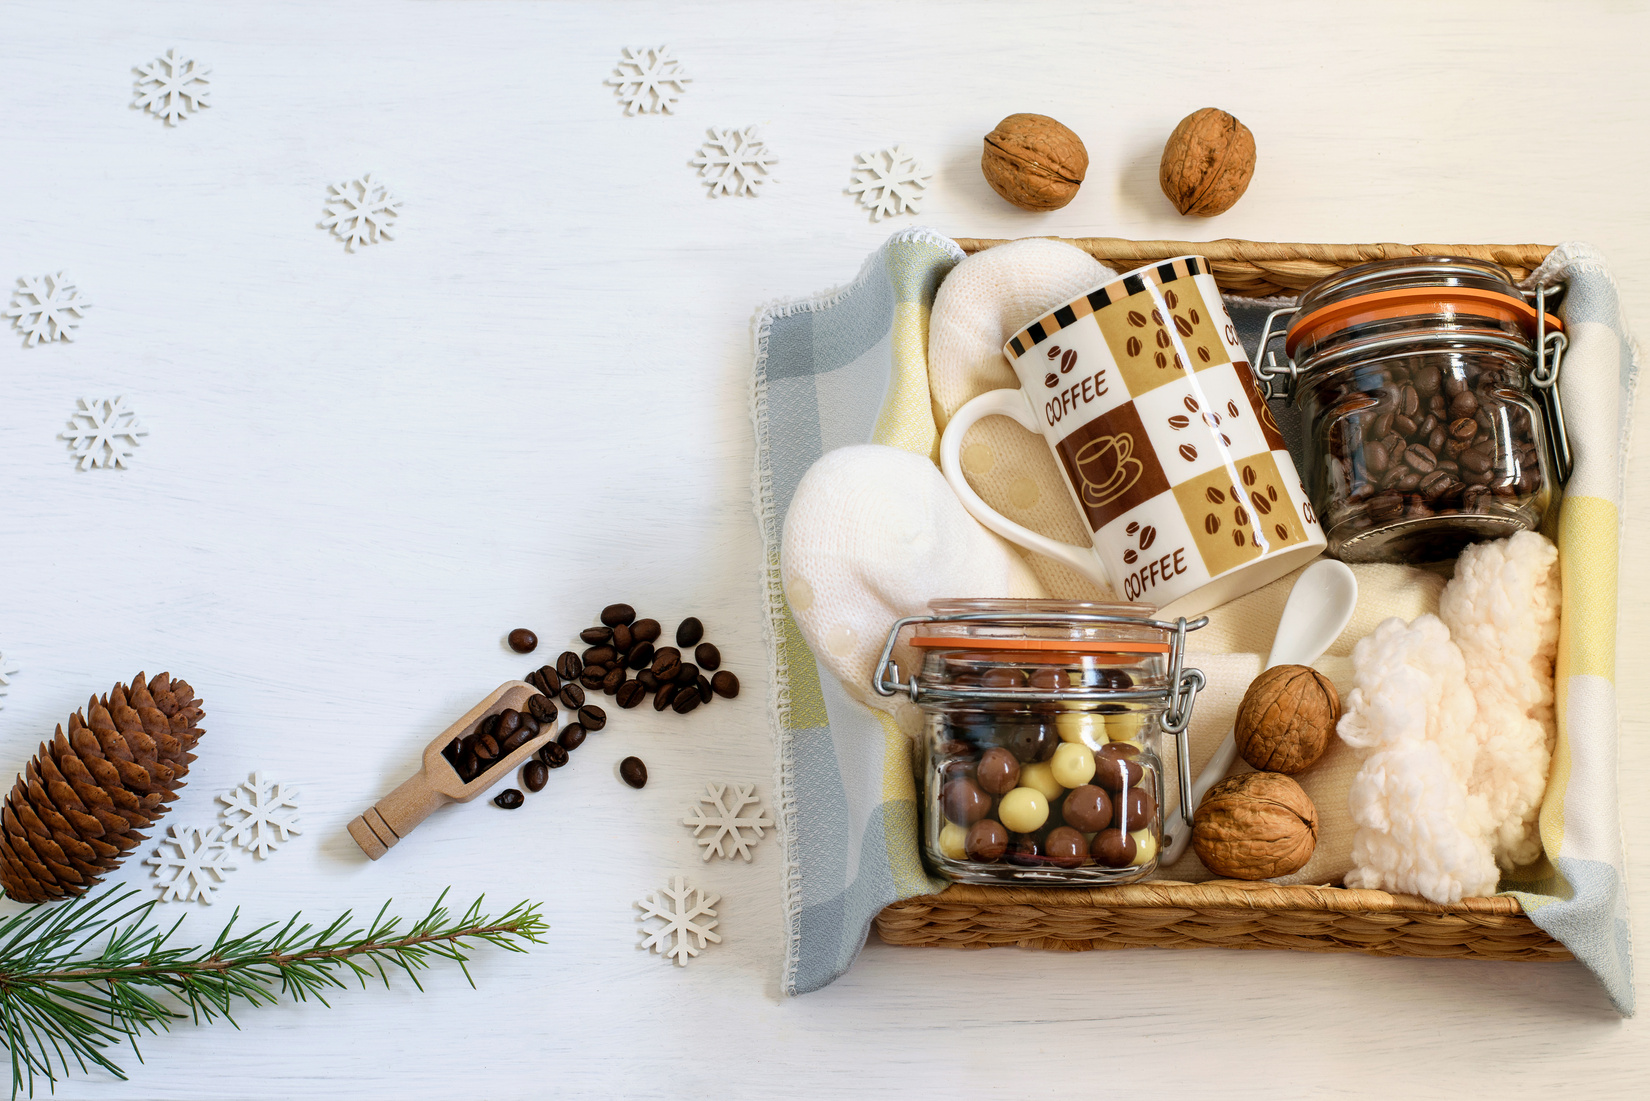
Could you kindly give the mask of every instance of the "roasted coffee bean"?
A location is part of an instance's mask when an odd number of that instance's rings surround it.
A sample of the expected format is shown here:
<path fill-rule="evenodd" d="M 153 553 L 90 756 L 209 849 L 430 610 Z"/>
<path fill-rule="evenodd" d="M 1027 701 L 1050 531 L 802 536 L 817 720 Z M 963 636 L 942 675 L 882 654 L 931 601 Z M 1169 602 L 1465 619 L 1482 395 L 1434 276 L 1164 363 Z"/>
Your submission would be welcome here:
<path fill-rule="evenodd" d="M 1425 437 L 1426 446 L 1435 454 L 1441 454 L 1448 438 L 1445 428 L 1441 426 L 1436 426 Z"/>
<path fill-rule="evenodd" d="M 706 670 L 715 671 L 720 665 L 720 654 L 718 648 L 713 644 L 707 642 L 698 644 L 695 650 L 695 659 L 699 667 Z"/>
<path fill-rule="evenodd" d="M 477 725 L 474 732 L 474 737 L 478 738 L 483 735 L 495 734 L 499 727 L 501 719 L 500 714 L 496 713 L 485 716 Z"/>
<path fill-rule="evenodd" d="M 571 711 L 575 711 L 585 703 L 585 693 L 583 688 L 577 684 L 566 684 L 563 688 L 559 698 L 564 707 Z"/>
<path fill-rule="evenodd" d="M 696 686 L 701 702 L 707 704 L 712 700 L 714 693 L 709 680 L 702 674 L 697 677 Z"/>
<path fill-rule="evenodd" d="M 627 654 L 634 644 L 631 627 L 621 624 L 613 629 L 613 639 L 612 643 L 616 651 L 622 655 Z"/>
<path fill-rule="evenodd" d="M 538 758 L 551 769 L 559 768 L 565 765 L 569 759 L 568 750 L 557 741 L 552 741 L 541 747 L 537 754 Z"/>
<path fill-rule="evenodd" d="M 538 644 L 538 638 L 534 632 L 525 628 L 518 628 L 509 632 L 507 639 L 508 644 L 515 653 L 525 654 L 533 652 Z"/>
<path fill-rule="evenodd" d="M 508 788 L 493 799 L 494 804 L 503 809 L 512 810 L 520 808 L 524 802 L 524 795 L 520 790 L 513 788 Z"/>
<path fill-rule="evenodd" d="M 618 666 L 611 669 L 603 679 L 601 687 L 604 693 L 611 695 L 615 694 L 618 690 L 628 680 L 628 671 L 622 666 Z"/>
<path fill-rule="evenodd" d="M 630 626 L 632 637 L 636 643 L 649 643 L 656 642 L 662 632 L 659 622 L 650 618 L 637 620 Z"/>
<path fill-rule="evenodd" d="M 735 698 L 739 692 L 739 681 L 736 675 L 727 670 L 719 670 L 711 678 L 711 686 L 715 693 L 725 698 Z"/>
<path fill-rule="evenodd" d="M 605 727 L 607 720 L 606 712 L 602 707 L 592 704 L 580 708 L 577 713 L 578 721 L 590 732 L 598 732 Z"/>
<path fill-rule="evenodd" d="M 1482 445 L 1473 447 L 1462 452 L 1458 460 L 1462 468 L 1474 474 L 1483 474 L 1489 471 L 1494 464 L 1491 454 Z"/>
<path fill-rule="evenodd" d="M 1413 385 L 1405 385 L 1400 394 L 1400 410 L 1403 415 L 1413 417 L 1417 414 L 1420 408 L 1419 394 Z"/>
<path fill-rule="evenodd" d="M 700 700 L 697 691 L 690 688 L 680 688 L 676 693 L 671 702 L 671 708 L 679 714 L 686 714 L 700 705 Z"/>
<path fill-rule="evenodd" d="M 552 665 L 544 665 L 536 672 L 540 679 L 539 685 L 544 694 L 553 697 L 561 691 L 562 677 Z"/>
<path fill-rule="evenodd" d="M 1451 421 L 1448 427 L 1448 434 L 1453 439 L 1465 442 L 1471 442 L 1478 433 L 1479 427 L 1476 421 L 1470 417 L 1462 417 Z"/>
<path fill-rule="evenodd" d="M 630 668 L 640 670 L 650 666 L 655 655 L 655 648 L 651 642 L 639 642 L 633 646 L 628 656 L 628 663 Z"/>
<path fill-rule="evenodd" d="M 1401 515 L 1404 503 L 1402 495 L 1397 493 L 1388 493 L 1370 499 L 1367 506 L 1374 517 L 1379 520 L 1387 520 L 1394 519 Z"/>
<path fill-rule="evenodd" d="M 596 646 L 609 644 L 613 637 L 613 628 L 605 626 L 596 626 L 582 630 L 579 637 L 588 645 Z"/>
<path fill-rule="evenodd" d="M 696 617 L 688 617 L 679 624 L 675 636 L 677 647 L 688 647 L 696 645 L 703 637 L 704 631 L 702 622 Z"/>
<path fill-rule="evenodd" d="M 515 709 L 507 708 L 499 713 L 496 728 L 493 732 L 495 737 L 502 738 L 514 732 L 521 724 L 522 714 Z"/>
<path fill-rule="evenodd" d="M 634 622 L 636 615 L 634 608 L 627 604 L 617 603 L 608 606 L 603 609 L 599 617 L 601 622 L 608 627 L 614 627 L 622 624 L 628 625 Z"/>
<path fill-rule="evenodd" d="M 541 723 L 555 722 L 557 710 L 552 700 L 546 695 L 541 694 L 529 698 L 528 703 L 529 711 L 534 718 Z"/>
<path fill-rule="evenodd" d="M 1419 482 L 1419 492 L 1430 501 L 1435 500 L 1447 493 L 1454 481 L 1446 471 L 1436 468 Z"/>
<path fill-rule="evenodd" d="M 1414 471 L 1421 474 L 1429 473 L 1435 468 L 1437 461 L 1436 455 L 1425 445 L 1417 443 L 1409 446 L 1405 453 L 1405 463 Z"/>
<path fill-rule="evenodd" d="M 517 729 L 503 739 L 499 744 L 500 756 L 507 756 L 536 737 L 539 732 L 535 723 L 533 727 L 523 726 Z"/>
<path fill-rule="evenodd" d="M 664 683 L 655 691 L 653 706 L 656 711 L 662 711 L 671 705 L 677 690 L 673 683 Z"/>
<path fill-rule="evenodd" d="M 1388 410 L 1376 416 L 1369 438 L 1378 439 L 1383 439 L 1390 434 L 1395 415 L 1392 411 Z"/>
<path fill-rule="evenodd" d="M 548 688 L 547 683 L 540 670 L 535 670 L 526 675 L 524 679 L 541 693 L 548 695 L 555 694 Z"/>
<path fill-rule="evenodd" d="M 523 766 L 521 774 L 521 781 L 528 791 L 537 793 L 542 790 L 547 783 L 549 768 L 543 760 L 530 760 Z"/>
<path fill-rule="evenodd" d="M 1400 433 L 1406 436 L 1413 436 L 1417 431 L 1418 423 L 1409 416 L 1400 414 L 1394 418 L 1394 428 Z"/>
<path fill-rule="evenodd" d="M 500 748 L 493 735 L 487 734 L 479 737 L 473 747 L 473 751 L 478 759 L 484 762 L 489 762 L 497 758 L 500 754 Z"/>
<path fill-rule="evenodd" d="M 620 708 L 629 709 L 638 706 L 648 693 L 647 687 L 638 680 L 632 680 L 620 685 L 615 694 L 615 702 Z"/>
<path fill-rule="evenodd" d="M 656 691 L 661 683 L 651 670 L 644 668 L 636 674 L 636 683 L 640 684 L 649 692 Z"/>
<path fill-rule="evenodd" d="M 645 787 L 648 777 L 646 765 L 642 760 L 634 756 L 630 756 L 623 759 L 618 766 L 619 773 L 622 780 L 631 787 L 639 789 Z"/>
<path fill-rule="evenodd" d="M 461 779 L 467 783 L 477 777 L 482 770 L 482 763 L 472 750 L 464 754 L 459 763 L 458 770 Z"/>
<path fill-rule="evenodd" d="M 1469 390 L 1464 390 L 1451 398 L 1448 408 L 1452 419 L 1472 416 L 1478 411 L 1479 401 L 1476 395 Z"/>
<path fill-rule="evenodd" d="M 1364 451 L 1364 464 L 1371 473 L 1379 474 L 1385 471 L 1389 464 L 1389 458 L 1385 446 L 1378 442 L 1369 445 Z"/>
<path fill-rule="evenodd" d="M 582 655 L 582 659 L 586 666 L 595 665 L 609 665 L 617 659 L 617 652 L 610 644 L 586 649 Z"/>
<path fill-rule="evenodd" d="M 556 671 L 563 681 L 576 680 L 583 671 L 583 663 L 577 654 L 571 651 L 566 651 L 559 656 L 556 663 Z"/>
<path fill-rule="evenodd" d="M 586 728 L 578 722 L 572 722 L 562 729 L 557 739 L 558 743 L 566 750 L 570 752 L 577 749 L 586 740 Z"/>
<path fill-rule="evenodd" d="M 668 681 L 673 679 L 680 665 L 680 653 L 675 647 L 667 647 L 656 651 L 651 667 L 652 672 L 662 681 Z"/>
<path fill-rule="evenodd" d="M 679 665 L 677 672 L 673 678 L 674 682 L 680 686 L 690 685 L 696 682 L 699 675 L 699 668 L 693 663 L 684 662 Z"/>
<path fill-rule="evenodd" d="M 591 691 L 600 690 L 606 674 L 605 667 L 591 665 L 585 667 L 579 678 L 579 683 L 584 688 Z"/>
<path fill-rule="evenodd" d="M 1430 364 L 1422 364 L 1415 369 L 1412 376 L 1418 390 L 1423 394 L 1429 396 L 1438 392 L 1441 384 L 1441 374 L 1437 367 Z"/>

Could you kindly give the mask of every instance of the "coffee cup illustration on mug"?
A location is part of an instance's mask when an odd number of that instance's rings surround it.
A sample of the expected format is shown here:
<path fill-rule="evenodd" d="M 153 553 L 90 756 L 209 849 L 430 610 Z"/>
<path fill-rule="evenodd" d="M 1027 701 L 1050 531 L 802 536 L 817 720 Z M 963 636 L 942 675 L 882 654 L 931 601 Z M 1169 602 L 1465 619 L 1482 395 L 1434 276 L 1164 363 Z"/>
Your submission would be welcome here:
<path fill-rule="evenodd" d="M 1266 405 L 1205 259 L 1186 255 L 1118 275 L 1022 329 L 1003 348 L 1022 385 L 978 395 L 954 414 L 941 439 L 941 470 L 972 515 L 1005 539 L 1065 563 L 1129 601 L 1151 604 L 1175 614 L 1195 615 L 1282 576 L 1321 553 L 1326 543 L 1278 426 Z M 964 477 L 959 459 L 964 437 L 974 422 L 991 415 L 1007 416 L 1045 439 L 1092 538 L 1088 547 L 1053 540 L 987 506 Z"/>

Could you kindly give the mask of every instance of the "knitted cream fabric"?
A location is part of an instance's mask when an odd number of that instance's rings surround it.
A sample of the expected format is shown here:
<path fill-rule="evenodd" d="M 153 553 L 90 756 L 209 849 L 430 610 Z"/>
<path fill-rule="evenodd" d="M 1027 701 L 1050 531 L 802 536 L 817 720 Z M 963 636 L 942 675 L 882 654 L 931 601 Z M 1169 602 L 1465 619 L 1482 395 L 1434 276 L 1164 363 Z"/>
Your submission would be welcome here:
<path fill-rule="evenodd" d="M 949 597 L 1036 597 L 1043 590 L 1016 552 L 967 513 L 931 459 L 904 450 L 880 445 L 856 445 L 825 453 L 799 482 L 784 524 L 780 569 L 791 610 L 813 653 L 853 698 L 894 715 L 898 699 L 877 695 L 871 688 L 873 672 L 892 622 L 907 615 L 926 614 L 930 600 Z M 894 654 L 904 672 L 915 668 L 911 650 L 902 644 Z"/>
<path fill-rule="evenodd" d="M 1020 383 L 1002 353 L 1003 344 L 1024 326 L 1117 274 L 1074 246 L 1050 239 L 1025 239 L 985 250 L 962 261 L 939 286 L 930 320 L 929 379 L 936 422 L 941 433 L 958 409 L 973 398 L 992 389 L 1017 388 Z M 975 424 L 965 435 L 960 457 L 966 478 L 985 502 L 1004 516 L 1049 537 L 1087 547 L 1091 539 L 1044 439 L 1004 417 L 989 417 Z M 1039 554 L 1020 551 L 1050 596 L 1071 599 L 1112 599 L 1112 595 L 1069 567 Z"/>

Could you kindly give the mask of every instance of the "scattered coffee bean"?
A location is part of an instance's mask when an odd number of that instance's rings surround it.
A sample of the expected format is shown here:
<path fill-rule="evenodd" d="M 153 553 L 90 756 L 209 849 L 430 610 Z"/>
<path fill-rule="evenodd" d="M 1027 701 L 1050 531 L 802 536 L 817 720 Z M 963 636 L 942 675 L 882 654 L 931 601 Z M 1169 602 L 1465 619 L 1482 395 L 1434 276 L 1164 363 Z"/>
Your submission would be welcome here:
<path fill-rule="evenodd" d="M 541 691 L 545 696 L 554 697 L 559 693 L 562 685 L 562 678 L 552 665 L 546 665 L 528 676 L 527 680 Z"/>
<path fill-rule="evenodd" d="M 640 619 L 631 624 L 631 631 L 633 639 L 638 643 L 655 643 L 661 634 L 661 627 L 658 621 L 653 619 Z"/>
<path fill-rule="evenodd" d="M 603 679 L 601 687 L 604 692 L 609 695 L 614 695 L 627 680 L 628 676 L 627 670 L 621 665 L 611 669 Z"/>
<path fill-rule="evenodd" d="M 557 712 L 554 702 L 546 695 L 540 694 L 529 698 L 528 703 L 529 712 L 539 723 L 550 723 L 555 721 Z"/>
<path fill-rule="evenodd" d="M 579 685 L 588 690 L 593 691 L 600 690 L 606 673 L 605 667 L 595 666 L 586 666 L 579 678 Z"/>
<path fill-rule="evenodd" d="M 559 656 L 556 663 L 556 672 L 564 681 L 577 679 L 582 672 L 583 664 L 578 654 L 571 651 L 565 651 Z"/>
<path fill-rule="evenodd" d="M 612 644 L 617 652 L 621 654 L 628 653 L 633 645 L 633 637 L 631 627 L 622 624 L 613 628 Z"/>
<path fill-rule="evenodd" d="M 538 644 L 538 638 L 534 632 L 525 628 L 518 628 L 509 632 L 507 639 L 509 645 L 516 653 L 525 654 L 533 652 Z"/>
<path fill-rule="evenodd" d="M 603 624 L 612 627 L 620 625 L 628 625 L 634 622 L 636 615 L 634 608 L 627 604 L 617 603 L 608 606 L 602 610 L 599 618 Z"/>
<path fill-rule="evenodd" d="M 638 706 L 648 693 L 647 687 L 638 680 L 632 680 L 620 685 L 615 694 L 615 701 L 620 708 L 629 709 Z"/>
<path fill-rule="evenodd" d="M 605 727 L 607 719 L 605 710 L 598 705 L 588 705 L 579 709 L 577 713 L 578 720 L 588 732 L 596 732 L 601 730 Z"/>
<path fill-rule="evenodd" d="M 720 653 L 716 646 L 707 642 L 697 644 L 694 654 L 696 661 L 700 668 L 707 670 L 714 671 L 720 667 Z"/>
<path fill-rule="evenodd" d="M 640 684 L 649 692 L 655 691 L 659 688 L 661 681 L 652 673 L 651 669 L 643 669 L 636 675 L 636 683 Z"/>
<path fill-rule="evenodd" d="M 655 648 L 651 642 L 640 642 L 635 645 L 630 652 L 628 662 L 629 666 L 633 669 L 643 669 L 651 664 L 655 655 Z"/>
<path fill-rule="evenodd" d="M 582 745 L 586 737 L 586 731 L 583 725 L 577 722 L 573 722 L 564 727 L 558 737 L 557 741 L 564 749 L 570 752 Z"/>
<path fill-rule="evenodd" d="M 571 711 L 575 711 L 585 704 L 585 691 L 579 684 L 568 684 L 563 686 L 560 699 L 564 707 Z"/>
<path fill-rule="evenodd" d="M 523 767 L 521 775 L 522 782 L 528 791 L 536 793 L 544 788 L 548 778 L 549 767 L 541 760 L 534 759 L 527 762 Z"/>
<path fill-rule="evenodd" d="M 512 810 L 520 808 L 524 802 L 524 795 L 520 790 L 513 788 L 508 788 L 493 799 L 494 804 L 503 809 Z"/>
<path fill-rule="evenodd" d="M 696 690 L 689 688 L 682 688 L 677 691 L 671 702 L 671 708 L 679 714 L 686 714 L 700 705 L 701 701 Z"/>
<path fill-rule="evenodd" d="M 634 756 L 630 756 L 623 759 L 619 765 L 619 773 L 624 782 L 630 786 L 639 789 L 645 786 L 648 778 L 646 765 L 642 760 Z"/>
<path fill-rule="evenodd" d="M 537 755 L 539 759 L 550 768 L 559 768 L 567 764 L 569 757 L 568 750 L 557 741 L 552 741 L 540 748 Z"/>
<path fill-rule="evenodd" d="M 667 647 L 656 651 L 650 670 L 662 681 L 669 681 L 673 679 L 680 666 L 680 653 L 675 647 Z"/>
<path fill-rule="evenodd" d="M 701 702 L 707 704 L 711 702 L 713 695 L 713 690 L 709 681 L 705 675 L 701 674 L 697 677 L 696 686 Z"/>
<path fill-rule="evenodd" d="M 592 665 L 598 665 L 605 666 L 610 664 L 618 657 L 615 649 L 608 645 L 587 648 L 581 656 L 587 668 Z"/>
<path fill-rule="evenodd" d="M 702 622 L 696 617 L 688 617 L 679 624 L 675 636 L 677 647 L 688 647 L 696 645 L 703 638 L 704 630 Z"/>
<path fill-rule="evenodd" d="M 727 670 L 719 670 L 711 679 L 711 687 L 716 694 L 729 699 L 737 697 L 739 690 L 739 681 L 736 675 Z"/>
<path fill-rule="evenodd" d="M 672 681 L 681 686 L 687 686 L 695 683 L 699 676 L 699 669 L 694 663 L 681 663 Z"/>
<path fill-rule="evenodd" d="M 658 688 L 655 694 L 653 706 L 656 711 L 662 711 L 671 704 L 677 689 L 673 683 L 665 683 Z"/>
<path fill-rule="evenodd" d="M 605 626 L 596 626 L 582 630 L 579 636 L 582 641 L 591 646 L 604 645 L 610 642 L 613 637 L 613 628 Z"/>

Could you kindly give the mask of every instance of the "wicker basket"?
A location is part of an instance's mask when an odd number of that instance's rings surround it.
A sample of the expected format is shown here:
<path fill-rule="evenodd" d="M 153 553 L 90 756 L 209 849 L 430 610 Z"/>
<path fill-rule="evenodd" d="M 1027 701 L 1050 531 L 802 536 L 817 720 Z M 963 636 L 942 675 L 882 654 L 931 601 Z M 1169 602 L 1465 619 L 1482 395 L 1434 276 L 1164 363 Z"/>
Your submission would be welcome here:
<path fill-rule="evenodd" d="M 1568 960 L 1572 954 L 1529 919 L 1512 897 L 1467 898 L 1448 906 L 1372 890 L 1213 881 L 1195 884 L 1163 881 L 1104 888 L 1035 888 L 953 885 L 936 895 L 911 898 L 886 907 L 875 920 L 879 935 L 890 944 L 974 948 L 1008 945 L 1037 949 L 1082 950 L 1139 947 L 1216 947 L 1506 960 Z M 1333 245 L 1235 241 L 1195 242 L 1083 238 L 1070 241 L 1108 265 L 1125 269 L 1189 253 L 1208 257 L 1217 280 L 1228 293 L 1259 297 L 1297 292 L 1328 274 L 1369 259 L 1436 254 L 1463 255 L 1496 261 L 1521 280 L 1547 256 L 1550 245 Z M 1006 242 L 961 238 L 959 245 L 969 253 Z"/>

